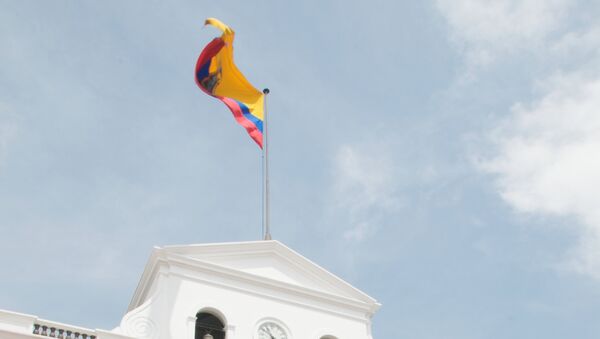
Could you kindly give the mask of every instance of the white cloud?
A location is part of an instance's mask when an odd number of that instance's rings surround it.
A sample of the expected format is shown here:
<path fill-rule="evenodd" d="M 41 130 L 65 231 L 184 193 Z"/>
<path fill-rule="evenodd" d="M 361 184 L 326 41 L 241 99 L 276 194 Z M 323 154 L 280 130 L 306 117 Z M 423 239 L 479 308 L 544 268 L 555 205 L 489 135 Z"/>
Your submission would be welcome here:
<path fill-rule="evenodd" d="M 504 200 L 519 211 L 545 215 L 574 217 L 577 222 L 573 224 L 582 237 L 579 246 L 571 251 L 567 267 L 600 280 L 600 76 L 592 76 L 588 71 L 565 75 L 560 75 L 549 78 L 545 96 L 530 105 L 517 104 L 512 108 L 510 117 L 495 132 L 496 155 L 482 165 L 484 169 L 496 175 L 498 188 Z"/>
<path fill-rule="evenodd" d="M 437 9 L 449 24 L 451 40 L 463 54 L 467 68 L 466 79 L 481 76 L 481 66 L 492 66 L 494 61 L 511 60 L 542 62 L 552 74 L 537 74 L 543 81 L 537 84 L 540 96 L 531 103 L 515 103 L 502 125 L 493 131 L 492 139 L 494 147 L 491 157 L 480 163 L 482 169 L 493 174 L 499 193 L 506 202 L 518 211 L 537 215 L 566 217 L 573 221 L 571 226 L 580 236 L 579 244 L 570 250 L 565 261 L 559 266 L 600 280 L 600 199 L 597 195 L 600 190 L 600 78 L 598 57 L 600 53 L 600 25 L 582 23 L 571 15 L 570 9 L 576 6 L 578 2 L 559 0 L 436 0 Z M 529 61 L 522 56 L 533 56 Z"/>
<path fill-rule="evenodd" d="M 593 26 L 581 31 L 574 31 L 566 33 L 551 46 L 551 50 L 559 57 L 570 59 L 577 56 L 590 57 L 590 54 L 597 54 L 600 47 L 600 27 L 596 26 Z"/>
<path fill-rule="evenodd" d="M 542 44 L 549 35 L 560 28 L 562 19 L 566 13 L 570 2 L 566 0 L 436 0 L 436 8 L 448 22 L 453 40 L 465 53 L 469 66 L 479 66 L 488 64 L 501 55 L 518 51 L 522 48 L 530 49 L 536 45 Z"/>
<path fill-rule="evenodd" d="M 377 230 L 378 225 L 385 213 L 392 211 L 397 207 L 398 201 L 395 195 L 394 178 L 393 174 L 394 168 L 390 157 L 381 150 L 376 151 L 368 149 L 363 149 L 346 145 L 339 148 L 334 160 L 334 194 L 336 207 L 349 217 L 349 223 L 344 232 L 344 238 L 348 240 L 361 241 Z"/>

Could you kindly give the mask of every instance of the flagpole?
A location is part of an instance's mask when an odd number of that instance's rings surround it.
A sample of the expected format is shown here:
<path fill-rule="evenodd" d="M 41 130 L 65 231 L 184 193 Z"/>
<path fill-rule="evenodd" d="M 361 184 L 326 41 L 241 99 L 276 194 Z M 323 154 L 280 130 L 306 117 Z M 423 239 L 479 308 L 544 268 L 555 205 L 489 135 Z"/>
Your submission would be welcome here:
<path fill-rule="evenodd" d="M 263 89 L 264 97 L 264 108 L 263 112 L 264 116 L 263 133 L 263 167 L 263 218 L 264 240 L 271 240 L 270 226 L 269 203 L 269 189 L 268 164 L 269 166 L 268 157 L 268 125 L 267 102 L 267 96 L 270 92 L 268 88 Z"/>

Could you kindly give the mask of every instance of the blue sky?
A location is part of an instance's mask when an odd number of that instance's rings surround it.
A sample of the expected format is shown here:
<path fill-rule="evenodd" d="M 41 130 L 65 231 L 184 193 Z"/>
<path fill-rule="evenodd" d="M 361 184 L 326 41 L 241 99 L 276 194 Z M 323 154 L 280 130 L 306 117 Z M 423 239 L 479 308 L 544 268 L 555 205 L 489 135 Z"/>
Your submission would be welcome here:
<path fill-rule="evenodd" d="M 478 0 L 380 1 L 355 3 L 344 1 L 234 1 L 221 4 L 207 1 L 150 1 L 44 2 L 0 0 L 0 265 L 4 268 L 0 283 L 0 308 L 39 315 L 44 318 L 96 328 L 114 328 L 123 315 L 153 245 L 255 240 L 260 239 L 260 151 L 221 103 L 203 94 L 193 82 L 193 67 L 201 48 L 218 32 L 201 26 L 205 17 L 217 17 L 236 29 L 236 64 L 258 88 L 269 87 L 273 236 L 378 299 L 384 305 L 373 319 L 375 338 L 597 338 L 600 331 L 600 204 L 597 196 L 600 186 L 600 4 L 594 1 Z"/>

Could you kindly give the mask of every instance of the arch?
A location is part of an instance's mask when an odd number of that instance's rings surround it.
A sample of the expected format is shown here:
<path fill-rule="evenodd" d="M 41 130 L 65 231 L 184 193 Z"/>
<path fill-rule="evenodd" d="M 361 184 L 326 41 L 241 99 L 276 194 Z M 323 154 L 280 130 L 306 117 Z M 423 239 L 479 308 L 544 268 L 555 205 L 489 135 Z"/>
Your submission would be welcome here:
<path fill-rule="evenodd" d="M 196 314 L 201 313 L 209 313 L 213 315 L 219 319 L 222 323 L 224 327 L 227 327 L 228 323 L 227 319 L 223 313 L 218 309 L 213 307 L 207 306 L 200 308 L 199 312 L 198 310 Z"/>
<path fill-rule="evenodd" d="M 322 328 L 312 333 L 311 337 L 313 338 L 324 339 L 336 339 L 340 338 L 339 333 L 335 331 L 330 328 Z"/>
<path fill-rule="evenodd" d="M 207 334 L 211 334 L 214 339 L 225 339 L 225 323 L 222 319 L 224 318 L 222 314 L 215 310 L 211 310 L 203 309 L 196 314 L 195 333 L 195 339 L 202 339 Z"/>

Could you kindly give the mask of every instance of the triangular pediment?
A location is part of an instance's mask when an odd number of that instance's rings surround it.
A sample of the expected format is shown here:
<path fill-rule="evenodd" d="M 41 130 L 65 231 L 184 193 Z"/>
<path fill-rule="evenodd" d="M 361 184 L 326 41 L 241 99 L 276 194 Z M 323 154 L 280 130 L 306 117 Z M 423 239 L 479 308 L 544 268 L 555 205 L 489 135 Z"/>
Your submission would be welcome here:
<path fill-rule="evenodd" d="M 279 242 L 274 240 L 265 241 L 175 246 L 167 246 L 163 248 L 166 252 L 219 266 L 260 277 L 328 294 L 339 296 L 357 301 L 371 303 L 375 300 L 326 270 Z"/>
<path fill-rule="evenodd" d="M 368 329 L 371 318 L 380 305 L 377 301 L 278 241 L 263 241 L 155 247 L 149 259 L 120 328 L 125 334 L 137 333 L 139 319 L 146 319 L 148 324 L 156 324 L 155 331 L 161 331 L 160 323 L 166 322 L 162 328 L 175 328 L 182 325 L 193 332 L 195 319 L 194 314 L 207 311 L 235 327 L 243 327 L 250 334 L 253 324 L 285 316 L 285 324 L 295 324 L 307 332 L 300 337 L 321 337 L 325 334 L 333 334 L 341 338 L 359 338 L 354 335 L 356 328 Z M 324 328 L 336 323 L 347 334 L 338 334 Z M 322 327 L 323 334 L 308 333 Z M 194 333 L 189 332 L 187 337 L 192 338 Z"/>

